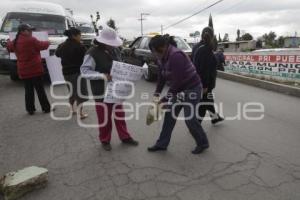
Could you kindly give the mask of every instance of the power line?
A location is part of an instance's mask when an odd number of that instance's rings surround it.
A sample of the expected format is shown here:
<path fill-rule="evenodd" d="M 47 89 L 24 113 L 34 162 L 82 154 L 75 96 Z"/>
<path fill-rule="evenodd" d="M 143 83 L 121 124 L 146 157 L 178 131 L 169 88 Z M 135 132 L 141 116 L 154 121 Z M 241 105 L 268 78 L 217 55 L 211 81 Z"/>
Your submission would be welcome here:
<path fill-rule="evenodd" d="M 218 0 L 218 1 L 208 6 L 193 14 L 180 20 L 177 22 L 168 26 L 165 28 L 163 29 L 165 30 L 169 28 L 177 25 L 191 18 L 196 15 L 197 15 L 202 12 L 220 3 L 224 1 L 225 0 Z"/>
<path fill-rule="evenodd" d="M 208 4 L 210 0 L 206 0 L 202 2 L 200 3 L 202 4 L 200 4 L 187 12 L 188 13 L 193 13 L 197 11 L 202 8 Z"/>
<path fill-rule="evenodd" d="M 232 9 L 237 7 L 246 2 L 246 0 L 242 0 L 238 2 L 239 3 L 234 4 L 227 8 L 225 8 L 225 9 L 218 12 L 217 13 L 217 14 L 221 14 L 226 12 Z"/>

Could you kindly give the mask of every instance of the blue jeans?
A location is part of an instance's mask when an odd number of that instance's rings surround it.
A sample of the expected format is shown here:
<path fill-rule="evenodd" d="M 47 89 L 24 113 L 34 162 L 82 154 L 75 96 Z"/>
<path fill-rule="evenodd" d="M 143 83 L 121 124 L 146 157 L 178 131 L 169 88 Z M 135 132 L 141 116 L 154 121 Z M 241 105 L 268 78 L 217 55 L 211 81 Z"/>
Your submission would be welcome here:
<path fill-rule="evenodd" d="M 203 129 L 200 122 L 198 121 L 196 113 L 197 113 L 197 106 L 201 99 L 202 88 L 199 86 L 192 89 L 187 90 L 183 91 L 182 98 L 178 97 L 174 97 L 170 100 L 170 104 L 168 106 L 168 110 L 165 114 L 162 131 L 161 131 L 159 139 L 157 141 L 156 146 L 163 148 L 167 148 L 170 142 L 171 136 L 177 120 L 178 115 L 179 115 L 181 110 L 184 109 L 185 122 L 191 134 L 195 140 L 197 146 L 204 147 L 208 147 L 209 143 L 206 134 Z M 173 108 L 173 114 L 171 113 Z M 179 103 L 182 102 L 183 104 Z"/>

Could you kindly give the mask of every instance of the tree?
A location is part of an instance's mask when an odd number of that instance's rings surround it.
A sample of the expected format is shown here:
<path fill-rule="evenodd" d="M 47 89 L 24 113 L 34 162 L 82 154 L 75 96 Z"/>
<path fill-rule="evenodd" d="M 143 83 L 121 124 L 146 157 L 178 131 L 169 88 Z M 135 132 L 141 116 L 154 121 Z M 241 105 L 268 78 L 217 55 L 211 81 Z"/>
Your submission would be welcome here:
<path fill-rule="evenodd" d="M 277 40 L 278 49 L 279 48 L 284 48 L 285 38 L 286 37 L 280 36 Z"/>
<path fill-rule="evenodd" d="M 240 39 L 240 32 L 241 34 L 240 29 L 238 29 L 237 32 L 237 37 L 236 41 L 240 41 L 241 37 Z"/>
<path fill-rule="evenodd" d="M 267 34 L 267 33 L 262 36 L 264 43 L 265 41 L 265 46 L 273 48 L 276 47 L 276 40 L 275 40 L 277 36 L 275 32 L 271 31 Z"/>
<path fill-rule="evenodd" d="M 241 36 L 241 40 L 245 41 L 249 41 L 253 40 L 253 36 L 251 34 L 247 33 L 245 33 L 245 34 Z"/>
<path fill-rule="evenodd" d="M 212 28 L 213 29 L 214 29 L 212 16 L 210 13 L 208 26 Z"/>
<path fill-rule="evenodd" d="M 228 42 L 229 40 L 229 34 L 227 33 L 225 33 L 223 40 L 223 42 Z"/>
<path fill-rule="evenodd" d="M 213 43 L 213 50 L 217 50 L 218 42 L 216 35 L 214 35 L 212 43 Z M 214 30 L 213 21 L 212 15 L 210 13 L 208 26 Z"/>
<path fill-rule="evenodd" d="M 263 48 L 263 42 L 261 38 L 258 38 L 257 42 L 256 43 L 256 48 L 259 49 Z"/>
<path fill-rule="evenodd" d="M 219 32 L 219 35 L 218 42 L 222 42 L 221 36 Z"/>
<path fill-rule="evenodd" d="M 100 14 L 97 10 L 96 15 L 96 19 L 94 19 L 94 16 L 92 14 L 90 15 L 93 26 L 96 33 L 98 36 L 98 30 L 99 30 L 97 26 L 97 24 L 100 19 Z"/>
<path fill-rule="evenodd" d="M 201 35 L 202 34 L 198 31 L 195 31 L 194 36 L 196 37 L 200 37 Z"/>
<path fill-rule="evenodd" d="M 119 30 L 118 29 L 116 26 L 115 21 L 111 18 L 107 21 L 107 25 L 111 28 L 115 30 Z"/>

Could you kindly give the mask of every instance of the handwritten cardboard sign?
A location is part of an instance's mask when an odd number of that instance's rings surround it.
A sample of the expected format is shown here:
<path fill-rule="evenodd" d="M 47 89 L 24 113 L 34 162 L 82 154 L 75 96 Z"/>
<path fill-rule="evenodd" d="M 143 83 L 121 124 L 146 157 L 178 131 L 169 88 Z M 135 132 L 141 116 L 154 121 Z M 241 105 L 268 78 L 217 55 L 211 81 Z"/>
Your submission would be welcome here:
<path fill-rule="evenodd" d="M 132 97 L 132 93 L 134 89 L 134 82 L 140 80 L 142 77 L 144 73 L 145 68 L 121 62 L 114 61 L 113 64 L 111 71 L 112 81 L 108 83 L 106 92 L 104 100 L 104 102 L 109 103 L 120 103 L 127 99 L 131 98 Z"/>

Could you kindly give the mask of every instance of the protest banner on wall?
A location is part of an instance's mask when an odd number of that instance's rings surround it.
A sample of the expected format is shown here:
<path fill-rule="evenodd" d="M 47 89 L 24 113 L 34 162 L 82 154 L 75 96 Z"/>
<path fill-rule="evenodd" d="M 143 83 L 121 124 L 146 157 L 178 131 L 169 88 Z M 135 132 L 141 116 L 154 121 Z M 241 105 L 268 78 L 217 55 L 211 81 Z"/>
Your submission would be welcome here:
<path fill-rule="evenodd" d="M 46 32 L 33 32 L 33 37 L 34 37 L 41 41 L 48 41 L 48 33 Z M 46 58 L 50 56 L 50 53 L 48 48 L 47 50 L 41 51 L 41 56 L 42 58 Z M 15 32 L 11 32 L 10 31 L 9 36 L 10 41 L 13 41 L 15 39 L 16 35 L 16 33 Z M 10 53 L 10 59 L 15 60 L 17 59 L 15 53 Z"/>
<path fill-rule="evenodd" d="M 229 72 L 245 74 L 249 74 L 269 76 L 281 78 L 286 78 L 291 79 L 300 80 L 300 51 L 298 52 L 292 52 L 288 54 L 283 54 L 279 52 L 276 53 L 272 52 L 261 54 L 255 52 L 253 53 L 225 53 L 225 61 L 226 62 L 225 71 Z"/>
<path fill-rule="evenodd" d="M 112 81 L 107 84 L 106 92 L 104 100 L 104 102 L 109 103 L 120 103 L 129 98 L 133 92 L 134 86 L 133 82 L 137 81 L 141 79 L 145 69 L 141 67 L 125 63 L 114 61 L 112 67 L 111 71 Z"/>
<path fill-rule="evenodd" d="M 46 62 L 47 66 L 51 81 L 52 85 L 54 85 L 65 84 L 65 80 L 62 71 L 61 59 L 55 56 L 51 56 L 46 58 Z"/>

